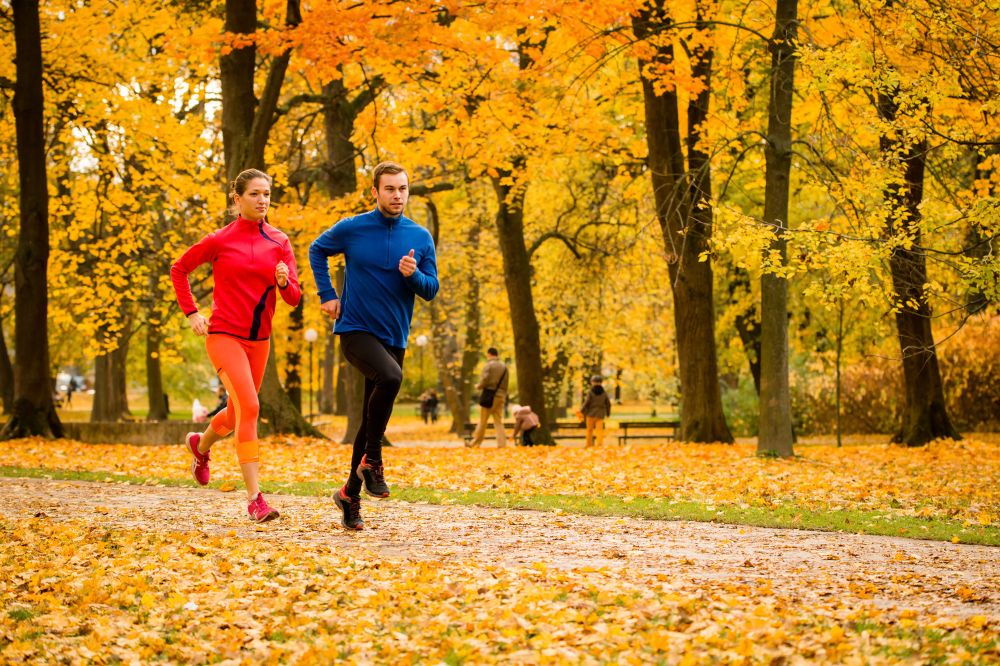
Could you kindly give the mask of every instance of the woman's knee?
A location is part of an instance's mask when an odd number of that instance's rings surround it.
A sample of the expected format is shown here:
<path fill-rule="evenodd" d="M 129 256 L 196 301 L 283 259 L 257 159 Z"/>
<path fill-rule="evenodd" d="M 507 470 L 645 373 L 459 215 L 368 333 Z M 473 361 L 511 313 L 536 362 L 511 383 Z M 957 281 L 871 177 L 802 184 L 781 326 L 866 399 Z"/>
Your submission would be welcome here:
<path fill-rule="evenodd" d="M 260 405 L 258 397 L 256 393 L 252 393 L 246 396 L 242 396 L 240 400 L 239 410 L 240 420 L 251 420 L 255 422 L 259 416 L 260 409 Z"/>

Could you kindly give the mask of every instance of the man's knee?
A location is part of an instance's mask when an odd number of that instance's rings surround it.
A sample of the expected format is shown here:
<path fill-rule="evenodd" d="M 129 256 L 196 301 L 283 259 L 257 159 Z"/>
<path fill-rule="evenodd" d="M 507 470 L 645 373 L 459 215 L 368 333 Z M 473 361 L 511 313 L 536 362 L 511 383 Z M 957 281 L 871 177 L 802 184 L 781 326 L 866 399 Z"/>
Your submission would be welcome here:
<path fill-rule="evenodd" d="M 396 366 L 384 373 L 377 379 L 377 383 L 382 390 L 398 393 L 402 383 L 403 377 L 401 368 Z"/>

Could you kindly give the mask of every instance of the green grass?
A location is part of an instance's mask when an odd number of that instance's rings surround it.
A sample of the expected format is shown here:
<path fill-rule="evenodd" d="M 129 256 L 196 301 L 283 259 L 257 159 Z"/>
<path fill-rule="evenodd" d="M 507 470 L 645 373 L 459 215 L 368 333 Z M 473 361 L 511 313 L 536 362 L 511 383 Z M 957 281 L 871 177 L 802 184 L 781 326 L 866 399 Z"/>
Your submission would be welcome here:
<path fill-rule="evenodd" d="M 941 517 L 917 517 L 893 515 L 877 511 L 846 510 L 830 511 L 804 509 L 788 504 L 773 508 L 724 505 L 711 506 L 702 502 L 666 500 L 661 498 L 625 498 L 609 496 L 514 494 L 491 491 L 455 491 L 430 488 L 394 486 L 392 498 L 401 501 L 448 505 L 469 505 L 510 509 L 523 509 L 584 515 L 630 517 L 657 520 L 684 520 L 764 527 L 819 530 L 946 541 L 957 537 L 961 543 L 1000 546 L 1000 527 L 967 525 L 960 521 Z M 0 466 L 0 476 L 156 485 L 175 487 L 196 487 L 194 480 L 131 476 L 98 472 Z M 272 482 L 261 484 L 264 491 L 301 496 L 329 496 L 341 486 L 339 482 Z M 214 481 L 208 487 L 218 488 L 225 481 Z"/>
<path fill-rule="evenodd" d="M 8 617 L 18 622 L 23 622 L 32 619 L 37 614 L 33 611 L 26 608 L 17 608 L 7 612 Z"/>

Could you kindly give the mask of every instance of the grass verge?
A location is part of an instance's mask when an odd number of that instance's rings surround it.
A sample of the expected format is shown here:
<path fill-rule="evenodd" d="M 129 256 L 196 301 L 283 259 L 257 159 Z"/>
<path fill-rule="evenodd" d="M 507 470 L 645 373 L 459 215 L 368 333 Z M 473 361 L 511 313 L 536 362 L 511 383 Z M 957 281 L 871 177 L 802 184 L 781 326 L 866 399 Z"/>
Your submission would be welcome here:
<path fill-rule="evenodd" d="M 823 511 L 802 509 L 790 504 L 773 507 L 742 507 L 731 505 L 710 506 L 702 502 L 669 500 L 661 498 L 625 498 L 608 496 L 542 495 L 520 495 L 490 491 L 458 491 L 419 487 L 393 487 L 393 500 L 446 505 L 470 505 L 497 508 L 533 510 L 584 515 L 629 517 L 656 520 L 682 520 L 762 527 L 819 530 L 944 541 L 1000 547 L 1000 527 L 972 525 L 948 518 L 904 516 L 874 511 L 849 510 Z M 198 487 L 194 480 L 135 476 L 98 472 L 0 466 L 0 477 L 37 478 L 176 487 Z M 329 496 L 341 486 L 339 482 L 272 482 L 261 484 L 264 491 L 303 496 Z M 217 489 L 232 480 L 210 482 L 209 487 Z"/>

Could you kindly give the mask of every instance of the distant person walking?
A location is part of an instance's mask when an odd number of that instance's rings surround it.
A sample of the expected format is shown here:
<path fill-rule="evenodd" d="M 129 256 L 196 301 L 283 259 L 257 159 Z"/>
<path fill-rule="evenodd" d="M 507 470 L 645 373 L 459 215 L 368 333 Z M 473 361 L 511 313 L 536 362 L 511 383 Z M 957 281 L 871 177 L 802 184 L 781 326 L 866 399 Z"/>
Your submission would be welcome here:
<path fill-rule="evenodd" d="M 212 444 L 235 432 L 236 450 L 247 492 L 249 517 L 258 523 L 278 518 L 279 512 L 270 507 L 259 490 L 258 395 L 269 353 L 269 340 L 277 293 L 290 306 L 295 307 L 301 298 L 294 257 L 288 237 L 265 221 L 271 195 L 271 178 L 260 170 L 250 169 L 240 173 L 232 184 L 230 193 L 237 218 L 225 227 L 207 235 L 186 251 L 171 268 L 171 277 L 179 304 L 196 335 L 205 336 L 208 355 L 228 394 L 228 405 L 212 418 L 209 427 L 202 433 L 188 433 L 186 440 L 193 459 L 191 472 L 199 484 L 206 485 L 210 478 L 209 463 Z M 199 312 L 188 281 L 188 274 L 203 263 L 212 263 L 214 283 L 212 314 L 208 321 Z"/>
<path fill-rule="evenodd" d="M 434 243 L 430 233 L 403 214 L 409 194 L 408 174 L 403 166 L 392 162 L 382 162 L 374 168 L 372 191 L 376 206 L 369 212 L 340 220 L 314 240 L 309 249 L 309 259 L 316 282 L 322 311 L 335 321 L 334 331 L 340 338 L 343 352 L 348 361 L 366 377 L 361 425 L 356 436 L 347 483 L 333 496 L 342 513 L 342 525 L 347 529 L 363 530 L 364 523 L 360 515 L 360 493 L 363 486 L 369 496 L 384 498 L 390 493 L 384 477 L 382 439 L 402 381 L 402 368 L 416 295 L 429 302 L 439 290 Z M 338 295 L 330 279 L 328 257 L 343 253 L 345 260 L 344 291 Z"/>
<path fill-rule="evenodd" d="M 504 409 L 509 383 L 508 367 L 499 359 L 498 349 L 491 347 L 486 352 L 487 360 L 476 388 L 480 390 L 480 419 L 472 440 L 465 445 L 472 447 L 479 447 L 484 439 L 487 425 L 491 416 L 493 417 L 498 449 L 506 446 L 506 437 L 503 423 Z"/>
<path fill-rule="evenodd" d="M 72 397 L 74 392 L 80 388 L 77 384 L 75 377 L 71 376 L 67 384 L 65 394 L 64 407 L 70 407 L 72 404 Z"/>
<path fill-rule="evenodd" d="M 599 375 L 593 375 L 591 379 L 591 386 L 581 408 L 586 424 L 586 447 L 594 446 L 595 442 L 599 446 L 603 444 L 604 436 L 604 421 L 611 413 L 611 401 L 607 392 L 602 386 L 603 378 Z"/>

